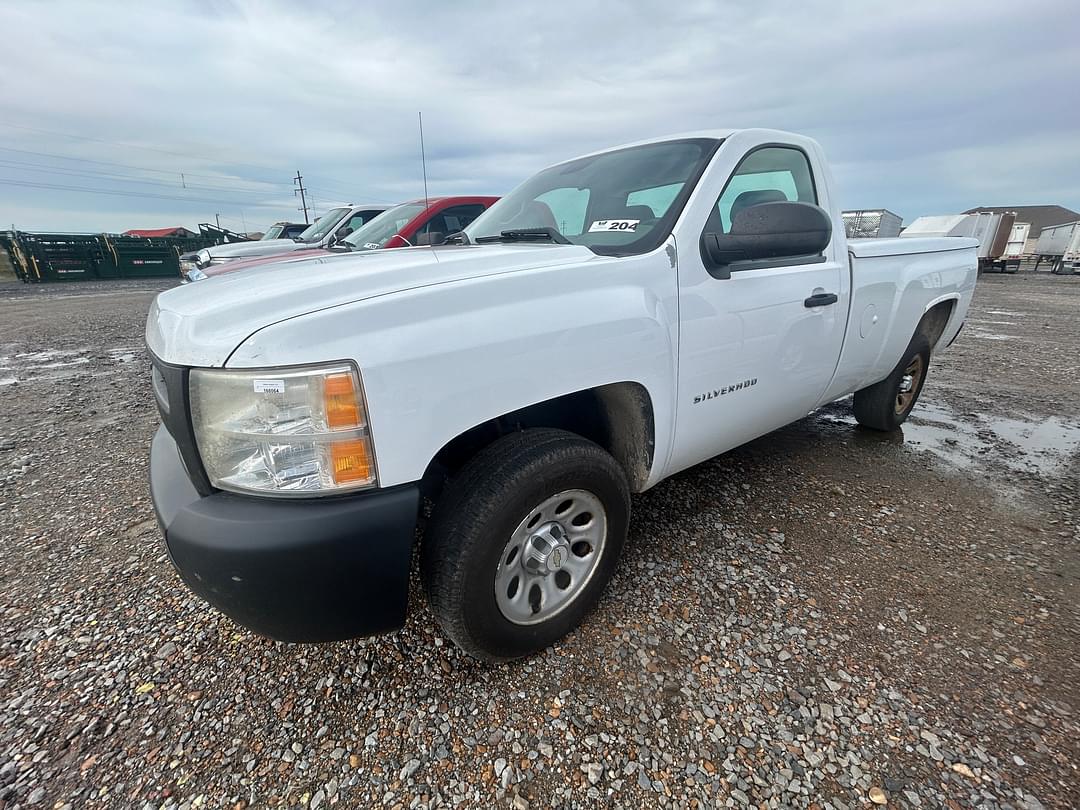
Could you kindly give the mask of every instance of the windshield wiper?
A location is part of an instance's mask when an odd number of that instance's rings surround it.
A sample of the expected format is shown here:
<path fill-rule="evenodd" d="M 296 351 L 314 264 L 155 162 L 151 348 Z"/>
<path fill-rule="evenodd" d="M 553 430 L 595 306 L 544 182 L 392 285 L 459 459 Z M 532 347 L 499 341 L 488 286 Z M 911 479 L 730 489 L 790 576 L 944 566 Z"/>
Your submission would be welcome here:
<path fill-rule="evenodd" d="M 534 228 L 525 228 L 504 230 L 497 236 L 490 236 L 478 237 L 474 240 L 478 243 L 497 242 L 534 241 L 545 239 L 558 244 L 572 244 L 557 229 L 549 227 L 536 227 Z"/>
<path fill-rule="evenodd" d="M 466 245 L 470 244 L 469 237 L 462 231 L 449 233 L 441 243 L 445 245 L 452 244 Z"/>

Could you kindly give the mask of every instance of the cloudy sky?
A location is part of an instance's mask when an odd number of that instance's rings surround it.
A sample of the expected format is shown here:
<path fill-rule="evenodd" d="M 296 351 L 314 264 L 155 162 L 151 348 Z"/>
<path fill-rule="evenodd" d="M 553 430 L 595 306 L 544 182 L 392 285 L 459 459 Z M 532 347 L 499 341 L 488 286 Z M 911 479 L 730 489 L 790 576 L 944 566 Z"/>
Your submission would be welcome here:
<path fill-rule="evenodd" d="M 289 179 L 300 168 L 318 211 L 344 200 L 393 202 L 423 194 L 416 111 L 423 110 L 430 193 L 503 193 L 542 166 L 594 149 L 656 135 L 719 127 L 764 126 L 802 131 L 820 140 L 830 155 L 844 208 L 887 207 L 910 221 L 921 214 L 953 212 L 977 205 L 1063 204 L 1080 211 L 1080 11 L 1075 0 L 887 2 L 689 2 L 395 3 L 222 1 L 138 4 L 4 0 L 0 16 L 0 226 L 34 230 L 118 230 L 220 220 L 225 227 L 261 229 L 276 219 L 300 220 Z"/>

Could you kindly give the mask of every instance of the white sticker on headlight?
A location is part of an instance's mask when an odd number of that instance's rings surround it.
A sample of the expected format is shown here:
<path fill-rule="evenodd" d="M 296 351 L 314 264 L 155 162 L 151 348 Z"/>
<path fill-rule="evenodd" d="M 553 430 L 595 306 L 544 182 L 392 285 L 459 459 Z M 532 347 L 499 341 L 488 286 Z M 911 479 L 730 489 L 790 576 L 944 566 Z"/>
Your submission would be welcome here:
<path fill-rule="evenodd" d="M 285 389 L 285 381 L 281 379 L 254 379 L 253 384 L 254 392 L 259 393 L 284 393 Z"/>

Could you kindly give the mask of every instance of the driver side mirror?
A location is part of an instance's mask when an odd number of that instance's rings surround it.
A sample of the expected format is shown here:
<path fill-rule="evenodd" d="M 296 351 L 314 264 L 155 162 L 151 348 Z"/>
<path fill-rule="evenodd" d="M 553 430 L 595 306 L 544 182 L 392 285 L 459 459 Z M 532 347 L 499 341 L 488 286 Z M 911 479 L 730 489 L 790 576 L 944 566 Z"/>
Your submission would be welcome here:
<path fill-rule="evenodd" d="M 701 254 L 706 267 L 714 277 L 727 279 L 740 263 L 766 260 L 793 259 L 812 257 L 822 253 L 831 240 L 832 222 L 824 210 L 810 203 L 783 201 L 762 203 L 742 209 L 732 218 L 730 234 L 708 231 L 701 236 Z"/>

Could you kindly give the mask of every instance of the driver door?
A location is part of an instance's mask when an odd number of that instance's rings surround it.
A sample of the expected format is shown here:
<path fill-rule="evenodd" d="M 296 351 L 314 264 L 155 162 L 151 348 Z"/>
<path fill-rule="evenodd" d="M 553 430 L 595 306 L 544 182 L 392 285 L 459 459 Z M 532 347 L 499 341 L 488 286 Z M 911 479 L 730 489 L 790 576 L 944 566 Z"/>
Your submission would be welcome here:
<path fill-rule="evenodd" d="M 823 395 L 837 365 L 846 323 L 846 264 L 836 252 L 835 239 L 821 255 L 731 265 L 730 278 L 721 278 L 708 269 L 699 247 L 702 232 L 729 232 L 733 214 L 752 205 L 785 200 L 807 202 L 828 208 L 828 202 L 819 198 L 811 159 L 802 148 L 780 144 L 757 148 L 744 155 L 694 232 L 695 241 L 680 240 L 678 262 L 680 325 L 677 426 L 669 469 L 686 468 L 807 415 Z"/>

